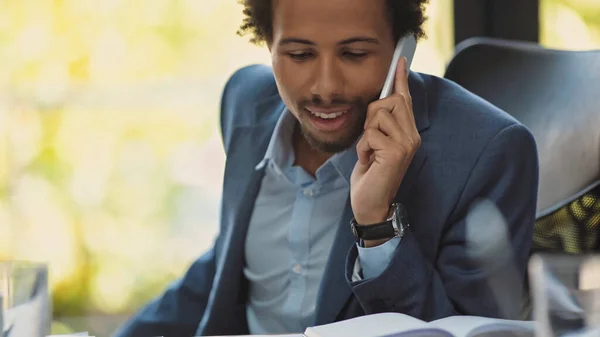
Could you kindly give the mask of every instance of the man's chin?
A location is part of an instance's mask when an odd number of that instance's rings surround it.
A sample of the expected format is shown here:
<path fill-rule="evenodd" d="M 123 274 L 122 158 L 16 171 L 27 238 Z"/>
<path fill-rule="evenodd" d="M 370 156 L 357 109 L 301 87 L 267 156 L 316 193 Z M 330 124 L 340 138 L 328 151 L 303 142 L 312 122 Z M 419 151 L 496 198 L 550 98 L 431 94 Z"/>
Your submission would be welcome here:
<path fill-rule="evenodd" d="M 339 153 L 344 151 L 348 149 L 350 147 L 349 146 L 345 144 L 333 143 L 319 142 L 321 143 L 312 143 L 310 144 L 313 149 L 318 150 L 321 152 L 333 154 Z"/>
<path fill-rule="evenodd" d="M 355 143 L 356 137 L 348 137 L 333 139 L 327 139 L 317 138 L 316 136 L 308 134 L 304 134 L 304 136 L 307 141 L 312 148 L 319 151 L 333 154 L 337 153 L 342 152 L 348 149 Z"/>

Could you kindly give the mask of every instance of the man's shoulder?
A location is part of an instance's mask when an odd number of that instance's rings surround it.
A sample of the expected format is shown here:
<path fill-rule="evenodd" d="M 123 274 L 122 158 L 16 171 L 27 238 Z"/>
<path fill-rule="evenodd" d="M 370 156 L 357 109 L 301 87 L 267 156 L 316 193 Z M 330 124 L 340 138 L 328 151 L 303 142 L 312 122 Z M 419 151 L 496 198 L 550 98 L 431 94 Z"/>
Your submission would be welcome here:
<path fill-rule="evenodd" d="M 453 82 L 439 77 L 423 75 L 428 104 L 429 129 L 422 133 L 422 146 L 427 154 L 427 173 L 423 179 L 423 185 L 431 191 L 423 195 L 440 194 L 448 197 L 447 201 L 460 213 L 470 207 L 471 197 L 464 198 L 467 184 L 477 193 L 487 194 L 483 189 L 494 184 L 521 184 L 534 189 L 537 183 L 537 174 L 530 173 L 538 170 L 537 147 L 533 135 L 528 128 L 505 111 Z M 465 200 L 464 207 L 458 207 L 457 198 Z"/>
<path fill-rule="evenodd" d="M 255 100 L 274 95 L 277 93 L 274 76 L 271 67 L 260 64 L 252 64 L 237 69 L 229 78 L 224 90 L 224 95 L 233 95 L 238 100 Z"/>
<path fill-rule="evenodd" d="M 228 145 L 228 141 L 231 136 L 231 131 L 238 126 L 252 126 L 264 122 L 276 120 L 282 109 L 278 109 L 283 105 L 279 96 L 272 69 L 265 65 L 255 64 L 242 67 L 237 70 L 229 77 L 222 93 L 220 111 L 221 131 L 226 148 Z"/>
<path fill-rule="evenodd" d="M 269 99 L 278 97 L 278 92 L 273 73 L 271 68 L 265 65 L 257 64 L 253 64 L 238 69 L 230 76 L 224 88 L 221 100 L 222 113 L 226 113 L 228 109 L 233 110 L 255 105 Z"/>
<path fill-rule="evenodd" d="M 518 121 L 508 113 L 496 106 L 450 80 L 430 75 L 421 74 L 426 87 L 428 99 L 428 109 L 431 126 L 437 130 L 449 133 L 464 132 L 471 133 L 475 136 L 485 136 L 516 124 L 521 125 Z"/>
<path fill-rule="evenodd" d="M 520 139 L 525 139 L 529 142 L 534 142 L 533 137 L 529 129 L 505 111 L 457 84 L 449 80 L 429 75 L 421 75 L 426 88 L 428 100 L 428 114 L 430 125 L 430 129 L 427 137 L 439 150 L 452 152 L 459 151 L 466 155 L 478 156 L 491 141 L 498 140 L 502 141 Z"/>
<path fill-rule="evenodd" d="M 427 94 L 427 105 L 430 129 L 422 135 L 423 145 L 427 147 L 432 162 L 450 164 L 455 167 L 460 167 L 468 171 L 481 159 L 493 154 L 510 154 L 511 161 L 535 165 L 536 155 L 536 142 L 530 130 L 505 111 L 453 82 L 446 79 L 428 75 L 422 75 Z"/>

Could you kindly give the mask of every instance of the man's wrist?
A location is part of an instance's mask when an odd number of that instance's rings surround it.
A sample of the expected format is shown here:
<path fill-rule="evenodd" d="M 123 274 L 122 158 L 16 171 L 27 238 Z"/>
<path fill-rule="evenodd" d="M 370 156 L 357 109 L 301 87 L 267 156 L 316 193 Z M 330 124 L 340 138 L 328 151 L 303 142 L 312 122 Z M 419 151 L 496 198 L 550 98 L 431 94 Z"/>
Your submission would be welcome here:
<path fill-rule="evenodd" d="M 367 215 L 361 216 L 359 215 L 355 216 L 356 223 L 362 226 L 366 226 L 378 224 L 387 221 L 391 215 L 393 211 L 390 206 L 384 211 L 374 211 Z M 382 239 L 374 240 L 363 240 L 363 247 L 367 248 L 371 248 L 379 246 L 387 242 L 393 238 L 391 237 Z"/>
<path fill-rule="evenodd" d="M 383 210 L 377 211 L 373 211 L 368 214 L 361 215 L 357 214 L 355 215 L 355 219 L 358 224 L 362 226 L 366 226 L 373 225 L 384 222 L 390 217 L 391 211 L 391 207 L 387 207 L 389 208 Z"/>

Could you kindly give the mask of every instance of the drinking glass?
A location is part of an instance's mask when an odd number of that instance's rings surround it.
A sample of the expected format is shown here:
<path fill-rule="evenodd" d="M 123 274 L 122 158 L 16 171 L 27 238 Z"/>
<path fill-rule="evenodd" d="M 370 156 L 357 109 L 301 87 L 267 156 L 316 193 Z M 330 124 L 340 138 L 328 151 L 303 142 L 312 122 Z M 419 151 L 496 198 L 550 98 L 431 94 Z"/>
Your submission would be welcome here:
<path fill-rule="evenodd" d="M 44 337 L 49 334 L 51 310 L 48 286 L 48 269 L 46 264 L 20 261 L 0 261 L 0 314 L 1 330 L 0 337 Z"/>
<path fill-rule="evenodd" d="M 591 254 L 585 255 L 550 253 L 534 255 L 530 262 L 529 269 L 534 307 L 534 315 L 536 322 L 538 335 L 546 337 L 579 336 L 600 336 L 600 255 Z"/>

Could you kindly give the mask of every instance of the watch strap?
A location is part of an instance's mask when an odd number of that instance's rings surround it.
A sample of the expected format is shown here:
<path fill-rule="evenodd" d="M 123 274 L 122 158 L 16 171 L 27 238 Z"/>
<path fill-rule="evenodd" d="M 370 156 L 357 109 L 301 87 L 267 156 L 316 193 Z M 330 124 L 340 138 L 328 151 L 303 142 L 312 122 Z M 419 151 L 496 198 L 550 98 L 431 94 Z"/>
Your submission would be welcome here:
<path fill-rule="evenodd" d="M 355 235 L 360 238 L 364 240 L 381 240 L 391 238 L 396 236 L 396 234 L 391 222 L 392 221 L 386 221 L 381 223 L 367 226 L 361 226 L 355 223 L 353 225 L 354 230 L 356 231 Z"/>
<path fill-rule="evenodd" d="M 355 218 L 352 219 L 351 224 L 351 228 L 354 235 L 356 238 L 364 240 L 380 240 L 389 239 L 395 237 L 403 237 L 405 232 L 410 227 L 406 210 L 402 204 L 398 203 L 394 203 L 391 207 L 391 213 L 389 217 L 386 221 L 380 223 L 369 225 L 362 225 L 358 224 Z"/>

